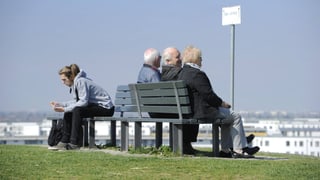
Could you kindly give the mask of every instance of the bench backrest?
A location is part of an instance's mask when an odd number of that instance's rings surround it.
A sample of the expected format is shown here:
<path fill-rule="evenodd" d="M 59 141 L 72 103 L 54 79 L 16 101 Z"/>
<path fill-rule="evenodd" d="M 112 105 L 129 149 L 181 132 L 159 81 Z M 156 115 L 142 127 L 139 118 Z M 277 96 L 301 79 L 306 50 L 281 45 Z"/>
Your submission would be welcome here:
<path fill-rule="evenodd" d="M 131 91 L 132 100 L 136 102 L 138 112 L 141 117 L 141 113 L 145 112 L 152 113 L 175 114 L 179 114 L 179 119 L 182 119 L 183 114 L 190 114 L 191 112 L 190 104 L 187 87 L 183 81 L 169 81 L 165 82 L 153 83 L 148 83 L 128 84 Z"/>
<path fill-rule="evenodd" d="M 119 112 L 121 117 L 122 117 L 124 112 L 137 112 L 136 104 L 135 106 L 132 102 L 132 100 L 129 86 L 127 85 L 118 85 L 117 88 L 115 98 L 115 112 Z"/>
<path fill-rule="evenodd" d="M 116 108 L 116 112 L 121 112 L 121 116 L 125 112 L 137 112 L 138 116 L 142 117 L 142 113 L 150 113 L 173 114 L 177 114 L 180 120 L 186 114 L 191 114 L 191 110 L 187 87 L 183 81 L 166 81 L 168 82 L 150 83 L 143 83 L 131 84 L 122 86 L 118 86 L 116 96 L 115 102 Z"/>

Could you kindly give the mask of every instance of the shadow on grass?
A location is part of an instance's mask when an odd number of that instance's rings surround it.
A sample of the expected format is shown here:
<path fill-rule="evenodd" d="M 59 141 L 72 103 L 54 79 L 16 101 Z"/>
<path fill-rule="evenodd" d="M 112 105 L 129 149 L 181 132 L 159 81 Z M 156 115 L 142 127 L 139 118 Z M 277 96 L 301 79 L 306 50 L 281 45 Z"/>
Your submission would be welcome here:
<path fill-rule="evenodd" d="M 238 159 L 243 159 L 258 160 L 288 160 L 288 158 L 275 157 L 265 156 L 254 156 L 254 158 L 236 158 Z M 212 152 L 205 151 L 199 150 L 197 148 L 197 152 L 195 156 L 204 157 L 206 157 L 219 158 L 221 157 L 214 157 L 212 153 Z M 234 158 L 222 158 L 220 159 L 236 159 Z"/>
<path fill-rule="evenodd" d="M 142 147 L 139 149 L 135 149 L 132 147 L 130 147 L 128 152 L 120 151 L 120 149 L 121 148 L 108 145 L 106 145 L 100 146 L 102 145 L 98 146 L 96 150 L 101 150 L 107 153 L 115 155 L 126 155 L 131 156 L 129 155 L 138 156 L 152 156 L 157 155 L 169 157 L 182 157 L 178 154 L 174 154 L 168 146 L 162 146 L 158 149 L 154 147 Z M 193 157 L 210 158 L 229 159 L 236 159 L 234 158 L 226 158 L 214 157 L 212 151 L 209 151 L 212 149 L 196 149 L 196 154 L 194 155 L 183 155 L 183 157 Z M 279 157 L 275 157 L 259 155 L 260 156 L 256 156 L 253 158 L 236 158 L 239 159 L 260 160 L 288 160 L 288 158 Z"/>

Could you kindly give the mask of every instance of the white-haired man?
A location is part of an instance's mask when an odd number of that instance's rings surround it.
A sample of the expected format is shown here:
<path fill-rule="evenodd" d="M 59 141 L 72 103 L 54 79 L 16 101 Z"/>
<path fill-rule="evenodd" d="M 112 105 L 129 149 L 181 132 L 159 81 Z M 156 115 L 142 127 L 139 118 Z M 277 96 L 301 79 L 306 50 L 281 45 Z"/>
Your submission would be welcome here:
<path fill-rule="evenodd" d="M 159 70 L 161 58 L 159 51 L 153 48 L 148 48 L 144 53 L 144 63 L 139 73 L 137 82 L 140 83 L 144 83 L 159 82 L 161 78 L 161 75 Z"/>

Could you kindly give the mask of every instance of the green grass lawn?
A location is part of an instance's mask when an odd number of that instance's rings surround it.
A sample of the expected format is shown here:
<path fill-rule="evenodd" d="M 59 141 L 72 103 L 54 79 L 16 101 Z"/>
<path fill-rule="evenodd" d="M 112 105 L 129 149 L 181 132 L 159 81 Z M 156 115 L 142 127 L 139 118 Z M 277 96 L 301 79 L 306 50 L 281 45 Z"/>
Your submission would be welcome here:
<path fill-rule="evenodd" d="M 173 156 L 151 155 L 141 155 L 125 153 L 120 155 L 107 153 L 102 150 L 59 151 L 50 151 L 44 146 L 20 145 L 0 145 L 0 180 L 11 179 L 182 179 L 186 180 L 191 179 L 280 179 L 320 179 L 320 159 L 313 157 L 282 154 L 274 154 L 258 153 L 256 159 L 229 159 L 215 158 L 203 156 L 197 157 L 183 156 L 185 157 Z"/>

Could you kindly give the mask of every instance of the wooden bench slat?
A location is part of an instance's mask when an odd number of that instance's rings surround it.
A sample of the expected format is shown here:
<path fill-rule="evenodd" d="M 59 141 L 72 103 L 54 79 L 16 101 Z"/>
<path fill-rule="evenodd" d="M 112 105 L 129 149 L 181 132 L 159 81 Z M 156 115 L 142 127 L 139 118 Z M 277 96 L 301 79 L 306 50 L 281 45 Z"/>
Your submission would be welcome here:
<path fill-rule="evenodd" d="M 142 97 L 149 97 L 147 96 L 155 97 L 166 96 L 170 96 L 174 97 L 175 95 L 174 89 L 155 89 L 153 90 L 145 90 L 139 91 L 139 96 Z M 177 89 L 179 96 L 187 96 L 188 94 L 188 92 L 186 88 L 181 88 L 183 89 Z M 134 97 L 132 93 L 131 92 L 131 96 Z"/>
<path fill-rule="evenodd" d="M 119 91 L 117 92 L 116 93 L 115 99 L 116 98 L 131 98 L 131 93 L 128 91 L 124 92 L 126 91 Z"/>
<path fill-rule="evenodd" d="M 115 105 L 132 105 L 132 99 L 130 98 L 117 98 L 119 99 L 115 99 Z"/>
<path fill-rule="evenodd" d="M 177 115 L 178 111 L 176 106 L 141 106 L 140 109 L 141 107 L 141 112 L 145 112 L 158 113 L 176 113 Z M 191 108 L 188 106 L 185 106 L 181 107 L 181 110 L 182 114 L 190 114 L 191 112 Z"/>
<path fill-rule="evenodd" d="M 129 91 L 130 89 L 128 85 L 118 85 L 117 87 L 117 91 Z"/>
<path fill-rule="evenodd" d="M 174 97 L 143 97 L 140 99 L 140 103 L 144 105 L 153 104 L 159 104 L 165 106 L 172 105 L 172 104 L 176 105 L 176 98 Z M 190 103 L 189 97 L 183 96 L 185 97 L 179 97 L 180 104 L 185 105 L 191 104 Z M 132 99 L 133 102 L 135 102 L 135 99 Z"/>
<path fill-rule="evenodd" d="M 137 112 L 137 108 L 138 109 L 136 106 L 132 105 L 133 106 L 116 106 L 115 108 L 115 112 Z"/>
<path fill-rule="evenodd" d="M 172 88 L 174 83 L 177 88 L 182 88 L 186 87 L 185 83 L 183 81 L 179 80 L 180 81 L 169 81 L 165 82 L 149 83 L 141 83 L 137 85 L 139 85 L 138 88 L 139 90 L 148 89 L 155 89 L 162 88 L 160 89 Z M 129 87 L 133 85 L 135 84 L 129 84 Z"/>

